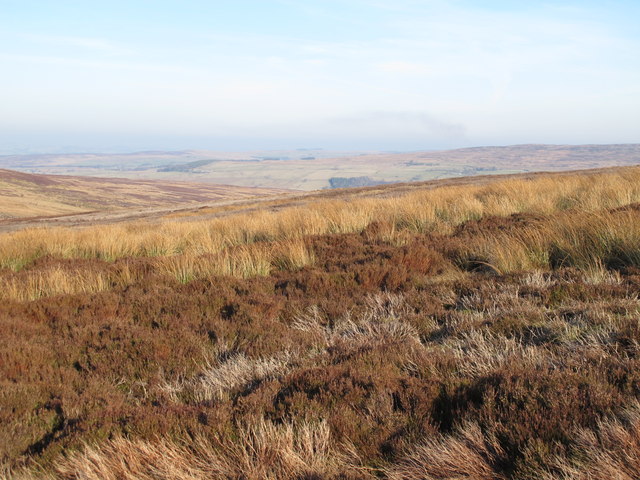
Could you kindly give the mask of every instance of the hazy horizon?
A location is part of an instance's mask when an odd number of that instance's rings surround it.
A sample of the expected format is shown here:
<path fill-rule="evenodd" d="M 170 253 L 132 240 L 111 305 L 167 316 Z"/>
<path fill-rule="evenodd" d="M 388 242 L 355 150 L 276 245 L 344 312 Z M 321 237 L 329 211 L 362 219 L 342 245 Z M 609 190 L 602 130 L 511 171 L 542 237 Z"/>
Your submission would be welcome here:
<path fill-rule="evenodd" d="M 159 153 L 200 152 L 244 154 L 303 152 L 323 152 L 323 156 L 347 156 L 357 154 L 405 154 L 427 152 L 444 152 L 458 150 L 486 148 L 487 149 L 505 149 L 517 147 L 585 147 L 592 146 L 603 147 L 621 145 L 635 146 L 640 144 L 640 142 L 623 142 L 619 143 L 588 143 L 582 144 L 560 143 L 547 143 L 487 144 L 472 144 L 453 147 L 431 148 L 382 149 L 366 148 L 343 148 L 304 147 L 296 146 L 289 148 L 285 147 L 230 149 L 187 146 L 171 148 L 145 148 L 144 144 L 138 148 L 134 146 L 117 145 L 86 147 L 70 145 L 52 146 L 44 146 L 36 148 L 19 148 L 0 150 L 0 156 L 57 155 L 131 155 L 155 152 Z"/>
<path fill-rule="evenodd" d="M 129 152 L 133 151 L 198 149 L 232 151 L 322 148 L 329 150 L 409 151 L 450 149 L 486 145 L 543 144 L 615 144 L 640 142 L 640 38 L 635 19 L 640 18 L 640 5 L 632 1 L 598 2 L 554 1 L 536 5 L 502 1 L 458 2 L 397 0 L 296 1 L 180 2 L 57 2 L 0 0 L 0 56 L 6 74 L 0 77 L 0 153 Z"/>

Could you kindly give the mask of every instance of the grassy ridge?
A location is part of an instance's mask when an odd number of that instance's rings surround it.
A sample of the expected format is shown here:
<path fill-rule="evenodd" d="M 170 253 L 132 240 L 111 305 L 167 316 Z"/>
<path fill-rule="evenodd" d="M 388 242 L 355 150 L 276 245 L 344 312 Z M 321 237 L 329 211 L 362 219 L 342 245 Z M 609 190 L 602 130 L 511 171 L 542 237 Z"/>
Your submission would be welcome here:
<path fill-rule="evenodd" d="M 202 202 L 238 200 L 285 193 L 281 190 L 273 189 L 265 189 L 168 181 L 158 181 L 61 175 L 43 175 L 0 169 L 0 219 L 15 219 L 44 216 L 56 216 L 101 211 L 109 211 L 139 208 L 181 206 Z"/>
<path fill-rule="evenodd" d="M 637 478 L 640 471 L 640 327 L 640 248 L 639 169 L 624 169 L 615 174 L 543 177 L 530 181 L 504 181 L 481 186 L 420 191 L 393 198 L 318 201 L 308 206 L 204 221 L 195 218 L 158 225 L 133 224 L 73 230 L 26 231 L 2 236 L 3 301 L 0 305 L 0 401 L 0 456 L 10 478 L 96 479 L 100 478 L 283 479 L 546 479 Z"/>
<path fill-rule="evenodd" d="M 183 282 L 210 274 L 239 276 L 268 275 L 273 266 L 304 266 L 312 261 L 312 255 L 300 241 L 310 235 L 360 232 L 374 223 L 385 241 L 398 245 L 406 241 L 407 235 L 430 233 L 450 233 L 460 224 L 487 216 L 505 216 L 521 212 L 547 214 L 579 209 L 581 215 L 571 213 L 539 228 L 528 228 L 512 233 L 474 240 L 469 255 L 477 254 L 487 258 L 487 263 L 504 272 L 535 268 L 546 268 L 566 249 L 566 255 L 575 257 L 578 250 L 594 257 L 581 259 L 595 269 L 604 256 L 615 253 L 599 251 L 603 248 L 618 249 L 616 254 L 633 256 L 638 241 L 633 218 L 624 219 L 624 214 L 589 216 L 585 214 L 619 207 L 640 201 L 640 169 L 628 168 L 613 174 L 579 175 L 529 180 L 509 180 L 476 187 L 452 187 L 408 193 L 398 198 L 335 200 L 321 200 L 303 207 L 292 207 L 277 211 L 264 211 L 209 220 L 168 221 L 160 225 L 136 223 L 72 229 L 44 229 L 26 230 L 0 236 L 0 266 L 18 271 L 44 257 L 71 259 L 97 259 L 112 262 L 118 259 L 134 257 L 173 257 L 155 262 L 156 268 L 170 272 Z M 96 292 L 127 281 L 119 272 L 105 279 L 104 274 L 87 271 L 66 280 L 58 266 L 49 271 L 35 271 L 30 275 L 10 277 L 2 298 L 31 299 L 61 293 Z M 591 239 L 591 245 L 579 244 L 587 239 Z"/>
<path fill-rule="evenodd" d="M 247 215 L 237 215 L 211 221 L 169 221 L 162 224 L 131 224 L 69 229 L 26 230 L 2 236 L 0 240 L 0 266 L 19 269 L 40 257 L 48 255 L 64 258 L 96 258 L 111 261 L 121 257 L 216 253 L 228 247 L 262 241 L 274 241 L 321 234 L 358 232 L 374 221 L 390 224 L 395 231 L 404 230 L 417 233 L 437 232 L 446 233 L 463 222 L 491 215 L 504 216 L 519 212 L 552 213 L 574 207 L 584 212 L 615 208 L 640 201 L 640 168 L 626 168 L 616 173 L 554 177 L 540 177 L 535 179 L 498 181 L 482 186 L 447 187 L 410 193 L 394 198 L 355 199 L 347 201 L 335 200 L 320 200 L 308 205 L 276 211 L 260 211 Z"/>

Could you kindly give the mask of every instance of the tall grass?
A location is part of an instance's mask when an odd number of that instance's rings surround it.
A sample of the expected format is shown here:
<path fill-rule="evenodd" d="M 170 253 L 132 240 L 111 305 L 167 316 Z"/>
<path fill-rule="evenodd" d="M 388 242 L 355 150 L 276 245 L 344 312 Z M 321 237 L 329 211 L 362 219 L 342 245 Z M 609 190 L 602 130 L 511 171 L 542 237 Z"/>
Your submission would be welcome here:
<path fill-rule="evenodd" d="M 260 244 L 238 248 L 231 252 L 225 251 L 216 255 L 204 255 L 198 256 L 186 254 L 159 258 L 153 263 L 157 272 L 176 278 L 180 283 L 185 283 L 210 276 L 232 276 L 240 278 L 246 278 L 254 276 L 264 276 L 269 274 L 272 268 L 270 250 Z"/>
<path fill-rule="evenodd" d="M 582 429 L 577 432 L 577 446 L 573 458 L 558 458 L 555 467 L 556 472 L 549 472 L 540 476 L 545 480 L 560 478 L 564 480 L 580 480 L 601 479 L 632 480 L 637 478 L 640 471 L 640 409 L 637 402 L 625 410 L 621 419 L 608 419 L 599 421 L 596 429 Z"/>
<path fill-rule="evenodd" d="M 245 245 L 213 254 L 198 255 L 193 253 L 153 258 L 150 264 L 151 271 L 157 275 L 171 277 L 181 283 L 185 283 L 214 276 L 230 276 L 238 278 L 245 278 L 269 275 L 273 269 L 288 270 L 297 270 L 314 263 L 314 255 L 301 239 L 269 244 L 264 243 Z M 0 291 L 0 299 L 22 301 L 28 301 L 51 296 L 84 293 L 95 293 L 117 287 L 130 285 L 140 280 L 140 273 L 135 273 L 126 262 L 116 268 L 106 268 L 102 263 L 66 268 L 56 265 L 14 273 L 10 272 L 0 277 L 3 285 Z"/>
<path fill-rule="evenodd" d="M 499 273 L 507 273 L 563 267 L 575 267 L 584 271 L 591 272 L 596 276 L 605 268 L 617 268 L 627 266 L 640 266 L 640 212 L 630 211 L 586 213 L 563 213 L 548 218 L 533 226 L 523 227 L 516 230 L 478 235 L 469 240 L 462 257 L 472 264 L 488 265 Z"/>
<path fill-rule="evenodd" d="M 109 262 L 128 257 L 152 257 L 151 268 L 156 274 L 170 276 L 183 283 L 212 276 L 232 276 L 242 278 L 269 275 L 273 269 L 296 270 L 314 263 L 314 255 L 303 238 L 312 235 L 360 232 L 375 224 L 375 233 L 366 232 L 368 236 L 396 246 L 406 244 L 412 235 L 430 232 L 451 233 L 462 223 L 491 215 L 506 216 L 514 213 L 533 212 L 543 216 L 536 224 L 505 231 L 484 231 L 468 239 L 458 255 L 459 265 L 489 268 L 500 274 L 572 266 L 591 273 L 591 279 L 604 278 L 604 270 L 621 266 L 640 265 L 640 234 L 637 211 L 614 209 L 640 200 L 640 168 L 629 168 L 606 174 L 541 177 L 531 180 L 505 180 L 482 186 L 447 187 L 410 192 L 399 197 L 320 200 L 301 207 L 292 207 L 277 211 L 260 211 L 209 220 L 169 221 L 157 223 L 133 223 L 72 229 L 68 228 L 30 229 L 0 236 L 0 268 L 9 269 L 1 278 L 0 298 L 23 301 L 61 294 L 92 293 L 135 282 L 135 278 L 123 271 L 106 271 L 97 267 L 81 267 L 73 271 L 59 267 L 29 268 L 17 274 L 9 273 L 23 269 L 44 256 L 60 259 L 96 259 Z"/>
<path fill-rule="evenodd" d="M 89 268 L 78 268 L 71 271 L 57 266 L 50 269 L 28 272 L 24 275 L 15 275 L 3 278 L 3 288 L 0 292 L 0 299 L 8 299 L 20 301 L 28 301 L 50 296 L 83 293 L 95 293 L 109 289 L 116 285 L 125 285 L 135 282 L 129 270 L 119 272 L 109 273 Z"/>
<path fill-rule="evenodd" d="M 137 256 L 167 256 L 181 254 L 200 255 L 217 253 L 230 247 L 260 242 L 298 239 L 308 235 L 360 232 L 373 222 L 382 222 L 393 226 L 394 231 L 407 230 L 413 232 L 451 232 L 454 227 L 466 221 L 489 215 L 504 216 L 520 212 L 552 213 L 576 207 L 583 211 L 594 211 L 618 207 L 640 201 L 640 168 L 626 168 L 614 173 L 586 175 L 567 175 L 556 177 L 541 177 L 530 180 L 504 180 L 481 186 L 444 187 L 431 190 L 420 190 L 389 198 L 328 199 L 315 201 L 305 206 L 290 207 L 279 211 L 263 211 L 233 215 L 211 220 L 166 221 L 159 223 L 136 223 L 89 227 L 78 229 L 63 228 L 29 229 L 0 236 L 0 267 L 19 270 L 37 258 L 48 255 L 59 258 L 94 258 L 112 261 L 119 258 Z"/>
<path fill-rule="evenodd" d="M 397 464 L 388 469 L 386 477 L 390 480 L 435 480 L 458 479 L 489 480 L 506 480 L 505 476 L 499 473 L 495 467 L 503 453 L 496 438 L 486 437 L 478 426 L 474 424 L 467 424 L 459 429 L 458 434 L 443 438 L 436 438 L 428 440 L 424 444 L 413 447 L 411 452 Z"/>

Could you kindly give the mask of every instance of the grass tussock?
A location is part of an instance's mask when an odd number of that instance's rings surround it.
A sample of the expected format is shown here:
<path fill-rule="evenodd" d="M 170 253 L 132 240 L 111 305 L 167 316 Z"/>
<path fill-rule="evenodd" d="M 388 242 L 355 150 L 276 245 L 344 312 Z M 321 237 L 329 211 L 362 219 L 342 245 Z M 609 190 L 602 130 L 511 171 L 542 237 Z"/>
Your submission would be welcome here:
<path fill-rule="evenodd" d="M 248 278 L 254 276 L 262 276 L 269 275 L 272 267 L 271 262 L 271 256 L 269 250 L 261 246 L 249 246 L 236 249 L 233 253 L 226 252 L 216 255 L 204 255 L 200 256 L 186 255 L 179 255 L 167 257 L 161 257 L 155 260 L 154 265 L 158 272 L 174 278 L 181 283 L 188 283 L 194 280 L 214 276 L 232 276 L 242 278 Z"/>
<path fill-rule="evenodd" d="M 58 265 L 53 265 L 47 268 L 7 275 L 2 278 L 4 288 L 0 293 L 0 300 L 30 301 L 45 297 L 62 295 L 85 294 L 92 294 L 118 287 L 129 285 L 139 280 L 140 276 L 130 269 L 126 262 L 117 267 L 107 270 L 91 265 L 80 267 L 71 268 Z"/>
<path fill-rule="evenodd" d="M 241 480 L 291 480 L 303 478 L 337 478 L 341 475 L 357 473 L 359 478 L 368 478 L 353 460 L 337 449 L 326 422 L 276 425 L 266 421 L 258 421 L 239 429 L 235 438 L 218 438 L 212 441 L 199 438 L 187 445 L 167 440 L 153 442 L 133 441 L 122 438 L 110 440 L 97 447 L 86 447 L 82 453 L 73 455 L 57 464 L 55 478 L 69 480 L 77 479 L 94 480 L 116 479 L 123 480 L 170 480 L 181 479 L 204 480 L 218 479 Z"/>
<path fill-rule="evenodd" d="M 173 277 L 182 283 L 214 276 L 228 276 L 240 278 L 246 278 L 269 275 L 273 269 L 294 271 L 314 263 L 314 254 L 301 239 L 272 243 L 259 243 L 244 245 L 215 254 L 207 254 L 198 256 L 187 254 L 156 258 L 153 263 L 157 272 Z"/>
<path fill-rule="evenodd" d="M 395 465 L 387 470 L 386 477 L 390 480 L 438 480 L 461 479 L 488 480 L 506 480 L 504 476 L 494 467 L 500 463 L 503 452 L 498 441 L 494 438 L 484 436 L 478 426 L 474 424 L 466 424 L 456 434 L 442 438 L 434 438 L 416 447 L 404 458 Z"/>
<path fill-rule="evenodd" d="M 6 281 L 2 295 L 3 299 L 11 299 L 19 301 L 30 301 L 46 296 L 81 293 L 94 293 L 106 290 L 111 286 L 109 279 L 101 272 L 91 272 L 90 270 L 70 272 L 59 267 L 53 269 L 20 277 L 15 277 Z"/>
<path fill-rule="evenodd" d="M 402 320 L 406 308 L 402 296 L 386 293 L 368 297 L 365 301 L 365 310 L 356 317 L 348 313 L 342 318 L 328 325 L 321 315 L 317 308 L 313 307 L 304 315 L 298 316 L 292 326 L 297 329 L 313 335 L 325 348 L 331 348 L 341 344 L 362 347 L 369 345 L 378 345 L 393 342 L 398 342 L 412 344 L 420 344 L 419 335 L 415 328 Z"/>
<path fill-rule="evenodd" d="M 293 368 L 294 360 L 291 353 L 287 351 L 278 354 L 271 357 L 254 359 L 249 358 L 243 353 L 225 351 L 219 353 L 213 361 L 207 361 L 200 372 L 194 379 L 187 381 L 182 380 L 174 383 L 166 383 L 160 388 L 168 394 L 170 399 L 175 402 L 184 402 L 200 404 L 205 404 L 231 398 L 232 394 L 240 392 L 245 394 L 265 380 L 279 378 Z"/>
<path fill-rule="evenodd" d="M 618 480 L 631 480 L 637 478 L 640 471 L 640 410 L 636 404 L 626 410 L 620 419 L 609 419 L 599 421 L 595 429 L 580 429 L 576 434 L 576 445 L 570 456 L 557 459 L 552 472 L 544 473 L 544 479 L 560 478 L 564 480 L 586 480 L 600 478 L 610 478 Z"/>
<path fill-rule="evenodd" d="M 477 235 L 461 232 L 460 237 L 465 239 L 465 246 L 461 251 L 462 264 L 472 268 L 488 268 L 499 274 L 528 271 L 539 271 L 565 267 L 576 267 L 586 272 L 593 281 L 615 281 L 606 275 L 604 270 L 633 266 L 640 266 L 640 231 L 638 227 L 640 212 L 634 209 L 623 211 L 605 211 L 590 213 L 559 214 L 536 219 L 529 224 L 516 229 L 490 231 Z"/>

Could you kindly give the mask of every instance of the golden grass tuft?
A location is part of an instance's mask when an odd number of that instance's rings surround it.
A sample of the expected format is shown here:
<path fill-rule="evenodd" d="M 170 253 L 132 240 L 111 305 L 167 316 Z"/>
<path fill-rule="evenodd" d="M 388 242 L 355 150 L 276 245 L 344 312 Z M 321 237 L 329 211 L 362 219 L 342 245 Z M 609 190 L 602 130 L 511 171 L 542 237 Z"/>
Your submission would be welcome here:
<path fill-rule="evenodd" d="M 315 264 L 315 256 L 313 252 L 305 243 L 303 239 L 292 239 L 286 241 L 280 242 L 274 245 L 272 249 L 272 258 L 273 263 L 278 269 L 291 271 L 300 270 L 306 266 Z"/>
<path fill-rule="evenodd" d="M 472 264 L 487 265 L 500 274 L 516 272 L 546 270 L 550 268 L 573 267 L 592 273 L 594 278 L 605 268 L 615 268 L 626 265 L 640 265 L 640 230 L 638 226 L 640 215 L 635 211 L 601 211 L 590 213 L 563 213 L 549 217 L 535 225 L 522 227 L 514 231 L 502 231 L 477 235 L 467 243 L 462 253 L 462 261 L 468 260 Z"/>
<path fill-rule="evenodd" d="M 271 256 L 268 248 L 263 245 L 251 245 L 237 248 L 231 252 L 227 251 L 217 254 L 202 255 L 198 256 L 187 254 L 157 258 L 154 263 L 155 270 L 159 273 L 173 277 L 181 283 L 186 283 L 211 276 L 232 276 L 242 278 L 248 278 L 254 276 L 264 276 L 269 275 L 271 268 Z"/>
<path fill-rule="evenodd" d="M 386 476 L 389 480 L 441 480 L 462 479 L 485 480 L 503 480 L 507 479 L 494 468 L 503 454 L 498 442 L 495 438 L 484 436 L 478 425 L 469 423 L 460 428 L 456 435 L 428 440 L 422 444 L 412 448 L 405 458 L 401 459 L 398 463 L 387 469 Z"/>
<path fill-rule="evenodd" d="M 200 437 L 190 441 L 178 442 L 165 439 L 152 442 L 138 440 L 134 441 L 121 437 L 106 441 L 98 446 L 86 446 L 82 452 L 71 455 L 57 463 L 55 480 L 183 480 L 239 479 L 252 480 L 291 480 L 305 478 L 326 478 L 358 472 L 360 478 L 365 478 L 363 471 L 357 464 L 357 460 L 348 454 L 349 448 L 338 449 L 333 441 L 329 427 L 325 422 L 311 423 L 307 422 L 276 425 L 267 421 L 259 420 L 249 426 L 242 427 L 234 438 L 215 438 L 211 441 Z"/>
<path fill-rule="evenodd" d="M 105 273 L 92 271 L 88 269 L 79 269 L 70 271 L 57 267 L 43 271 L 30 272 L 25 276 L 14 276 L 8 279 L 4 279 L 4 287 L 0 294 L 0 298 L 21 301 L 29 301 L 48 296 L 82 293 L 95 293 L 109 289 L 111 285 L 111 281 Z"/>

